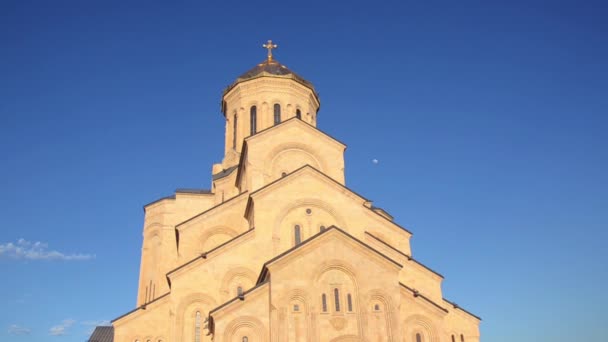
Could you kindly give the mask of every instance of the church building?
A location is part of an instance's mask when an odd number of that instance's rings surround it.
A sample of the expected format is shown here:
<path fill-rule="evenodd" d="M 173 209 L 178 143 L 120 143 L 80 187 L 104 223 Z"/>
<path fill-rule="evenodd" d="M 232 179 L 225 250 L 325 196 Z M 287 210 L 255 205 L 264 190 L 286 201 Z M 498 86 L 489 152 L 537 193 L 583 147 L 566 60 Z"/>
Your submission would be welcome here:
<path fill-rule="evenodd" d="M 344 164 L 345 144 L 317 128 L 317 117 L 320 106 L 319 97 L 312 84 L 274 59 L 271 51 L 278 46 L 269 41 L 263 46 L 268 50 L 267 59 L 239 77 L 223 92 L 221 109 L 225 120 L 225 152 L 222 162 L 212 166 L 211 190 L 177 189 L 174 194 L 146 205 L 137 304 L 135 309 L 113 320 L 112 327 L 98 327 L 89 341 L 142 342 L 288 342 L 478 342 L 480 318 L 443 297 L 441 287 L 443 276 L 413 257 L 410 247 L 411 232 L 394 221 L 391 215 L 345 185 Z"/>

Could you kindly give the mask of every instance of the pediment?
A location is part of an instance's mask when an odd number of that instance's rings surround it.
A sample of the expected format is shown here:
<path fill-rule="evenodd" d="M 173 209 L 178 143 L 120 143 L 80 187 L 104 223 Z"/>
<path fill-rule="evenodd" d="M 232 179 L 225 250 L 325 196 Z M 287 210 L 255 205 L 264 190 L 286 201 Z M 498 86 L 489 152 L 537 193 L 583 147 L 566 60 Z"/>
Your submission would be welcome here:
<path fill-rule="evenodd" d="M 271 139 L 277 135 L 283 135 L 290 136 L 295 141 L 309 141 L 309 139 L 322 139 L 324 143 L 332 144 L 345 150 L 346 145 L 338 140 L 302 120 L 296 118 L 292 118 L 277 125 L 268 128 L 248 137 L 244 140 L 246 144 L 251 145 L 259 143 L 266 139 Z"/>
<path fill-rule="evenodd" d="M 365 269 L 366 266 L 375 269 L 384 269 L 387 271 L 393 271 L 396 275 L 403 266 L 396 261 L 385 255 L 339 228 L 331 225 L 327 230 L 321 232 L 300 244 L 275 257 L 264 264 L 263 269 L 258 280 L 258 284 L 265 282 L 273 271 L 279 269 L 302 262 L 305 259 L 313 259 L 320 267 L 334 263 L 338 264 L 343 263 L 347 264 L 356 259 L 362 261 L 351 268 L 356 269 Z"/>
<path fill-rule="evenodd" d="M 250 194 L 249 199 L 245 213 L 245 217 L 249 219 L 252 212 L 254 202 L 261 199 L 270 194 L 274 195 L 283 194 L 283 200 L 288 201 L 292 198 L 304 197 L 306 193 L 319 193 L 322 191 L 324 197 L 333 196 L 339 196 L 347 198 L 351 200 L 353 205 L 359 205 L 361 206 L 370 201 L 359 194 L 346 187 L 320 171 L 309 165 L 305 165 L 282 178 L 280 178 L 255 191 Z"/>

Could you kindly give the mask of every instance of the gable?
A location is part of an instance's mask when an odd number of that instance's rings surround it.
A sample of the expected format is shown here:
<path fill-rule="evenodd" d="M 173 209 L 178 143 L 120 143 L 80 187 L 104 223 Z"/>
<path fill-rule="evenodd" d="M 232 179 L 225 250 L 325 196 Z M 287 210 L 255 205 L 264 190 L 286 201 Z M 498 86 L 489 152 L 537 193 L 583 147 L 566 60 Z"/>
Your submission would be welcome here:
<path fill-rule="evenodd" d="M 299 119 L 291 119 L 258 133 L 245 139 L 243 147 L 236 181 L 236 185 L 242 190 L 254 191 L 279 178 L 305 165 L 310 165 L 319 170 L 340 183 L 344 184 L 344 161 L 343 154 L 346 146 Z"/>
<path fill-rule="evenodd" d="M 317 260 L 311 264 L 327 264 L 327 260 L 334 260 L 343 262 L 347 264 L 358 258 L 361 262 L 352 265 L 352 272 L 363 269 L 380 269 L 390 272 L 394 272 L 395 278 L 403 266 L 394 260 L 374 249 L 360 240 L 337 227 L 331 226 L 326 230 L 317 234 L 309 239 L 266 262 L 258 280 L 258 284 L 267 280 L 271 273 L 279 271 L 287 267 L 294 267 L 300 270 L 304 269 L 299 264 L 313 260 Z M 301 272 L 307 278 L 311 277 L 311 273 Z"/>

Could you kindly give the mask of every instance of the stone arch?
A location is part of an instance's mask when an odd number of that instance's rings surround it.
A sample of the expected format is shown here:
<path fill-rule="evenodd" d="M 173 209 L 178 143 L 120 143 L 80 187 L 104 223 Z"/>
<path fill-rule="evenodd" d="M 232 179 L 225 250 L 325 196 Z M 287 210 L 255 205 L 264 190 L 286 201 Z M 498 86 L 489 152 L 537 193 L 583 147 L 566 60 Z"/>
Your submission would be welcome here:
<path fill-rule="evenodd" d="M 273 229 L 274 252 L 276 253 L 280 252 L 281 238 L 282 232 L 288 227 L 291 229 L 292 224 L 283 222 L 290 213 L 301 208 L 310 208 L 314 210 L 321 210 L 327 213 L 335 222 L 324 222 L 324 226 L 328 227 L 332 225 L 336 225 L 345 229 L 347 228 L 345 220 L 333 206 L 322 200 L 311 198 L 305 198 L 303 199 L 299 199 L 284 205 L 279 212 L 276 217 Z M 317 227 L 308 227 L 309 231 L 305 231 L 303 241 L 319 232 Z M 287 246 L 283 245 L 283 247 L 291 248 L 291 244 Z"/>
<path fill-rule="evenodd" d="M 293 152 L 298 151 L 311 159 L 314 165 L 310 165 L 324 172 L 327 168 L 326 162 L 318 154 L 318 153 L 309 146 L 298 142 L 288 142 L 279 145 L 273 148 L 265 155 L 264 159 L 266 163 L 264 171 L 267 178 L 266 181 L 270 181 L 275 179 L 267 179 L 270 177 L 277 176 L 272 173 L 274 170 L 276 158 L 280 156 L 282 152 L 289 151 Z M 295 170 L 288 170 L 293 172 Z M 304 164 L 298 166 L 303 166 Z"/>
<path fill-rule="evenodd" d="M 393 330 L 398 324 L 395 316 L 396 312 L 390 295 L 383 290 L 379 289 L 374 289 L 366 292 L 366 310 L 372 315 L 382 315 L 384 319 L 385 327 L 385 333 L 388 341 L 392 341 L 395 335 Z M 372 306 L 376 303 L 380 303 L 383 308 L 380 312 L 376 312 Z M 375 328 L 379 330 L 379 327 Z"/>
<path fill-rule="evenodd" d="M 316 267 L 312 272 L 311 277 L 319 290 L 315 294 L 317 298 L 317 302 L 322 306 L 322 295 L 326 293 L 327 312 L 323 312 L 329 319 L 333 327 L 339 329 L 339 322 L 351 321 L 356 327 L 359 336 L 363 336 L 366 325 L 366 322 L 361 305 L 361 298 L 359 288 L 359 276 L 356 268 L 347 261 L 338 259 L 331 259 L 323 262 Z M 351 283 L 336 284 L 336 287 L 331 284 L 324 283 L 323 277 L 331 271 L 337 271 L 345 275 Z M 351 294 L 353 309 L 353 313 L 347 312 L 347 294 Z M 340 313 L 336 309 L 336 298 L 335 287 L 338 288 L 338 299 L 340 303 Z M 343 335 L 344 338 L 355 335 Z M 323 311 L 321 307 L 319 311 Z"/>
<path fill-rule="evenodd" d="M 280 108 L 280 123 L 286 121 L 286 106 L 285 101 L 278 97 L 274 97 L 269 101 L 270 117 L 270 127 L 274 126 L 274 108 L 276 104 L 278 104 Z"/>
<path fill-rule="evenodd" d="M 246 291 L 251 287 L 255 285 L 257 278 L 256 273 L 249 269 L 245 267 L 236 267 L 231 269 L 226 273 L 222 279 L 220 290 L 222 299 L 225 300 L 235 297 L 236 294 L 231 293 L 230 285 L 235 279 L 239 278 L 243 278 L 249 281 L 251 285 L 250 287 L 244 287 L 243 290 Z"/>
<path fill-rule="evenodd" d="M 312 336 L 313 327 L 310 314 L 312 309 L 310 297 L 306 290 L 301 288 L 297 288 L 289 291 L 279 300 L 280 305 L 284 307 L 287 314 L 285 318 L 287 320 L 281 323 L 288 328 L 286 332 L 289 337 L 288 340 L 293 340 L 296 336 L 300 336 L 300 340 L 309 341 Z M 300 306 L 296 312 L 294 307 L 296 305 Z"/>
<path fill-rule="evenodd" d="M 421 333 L 423 336 L 423 342 L 440 342 L 438 331 L 433 323 L 429 318 L 419 314 L 415 314 L 410 316 L 404 320 L 402 325 L 403 329 L 403 335 L 406 342 L 416 342 L 415 337 L 415 333 Z"/>
<path fill-rule="evenodd" d="M 179 341 L 185 340 L 185 332 L 191 327 L 186 325 L 186 323 L 192 321 L 190 315 L 195 313 L 196 309 L 201 310 L 201 315 L 203 318 L 207 316 L 209 310 L 217 306 L 216 300 L 204 293 L 194 293 L 182 298 L 177 306 L 176 315 L 176 340 Z"/>
<path fill-rule="evenodd" d="M 291 302 L 296 301 L 303 304 L 303 312 L 309 312 L 314 309 L 312 305 L 313 301 L 311 301 L 311 296 L 305 289 L 301 288 L 297 288 L 291 290 L 284 294 L 279 298 L 278 302 L 280 306 L 288 306 Z"/>
<path fill-rule="evenodd" d="M 356 268 L 347 262 L 343 260 L 335 259 L 331 259 L 325 261 L 318 265 L 313 273 L 313 279 L 317 283 L 323 274 L 330 270 L 339 270 L 345 273 L 350 277 L 354 284 L 358 287 Z"/>
<path fill-rule="evenodd" d="M 200 235 L 199 240 L 199 245 L 202 252 L 206 251 L 238 235 L 237 231 L 231 228 L 224 226 L 212 227 L 214 228 L 207 229 Z M 226 235 L 225 239 L 222 235 Z"/>
<path fill-rule="evenodd" d="M 258 318 L 251 316 L 244 316 L 235 319 L 228 324 L 224 332 L 224 336 L 223 341 L 227 342 L 232 341 L 236 334 L 244 328 L 249 331 L 255 334 L 255 336 L 252 342 L 267 341 L 266 330 L 262 322 Z M 236 337 L 238 338 L 238 334 Z"/>

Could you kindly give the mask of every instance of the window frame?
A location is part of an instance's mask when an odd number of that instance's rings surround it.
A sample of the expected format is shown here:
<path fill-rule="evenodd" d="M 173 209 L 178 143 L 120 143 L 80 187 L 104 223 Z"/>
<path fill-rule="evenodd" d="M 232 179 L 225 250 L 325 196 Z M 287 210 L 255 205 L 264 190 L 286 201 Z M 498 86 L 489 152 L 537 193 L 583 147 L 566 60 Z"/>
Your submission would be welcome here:
<path fill-rule="evenodd" d="M 277 125 L 281 123 L 281 106 L 279 103 L 275 103 L 273 107 L 273 111 L 274 125 Z"/>

